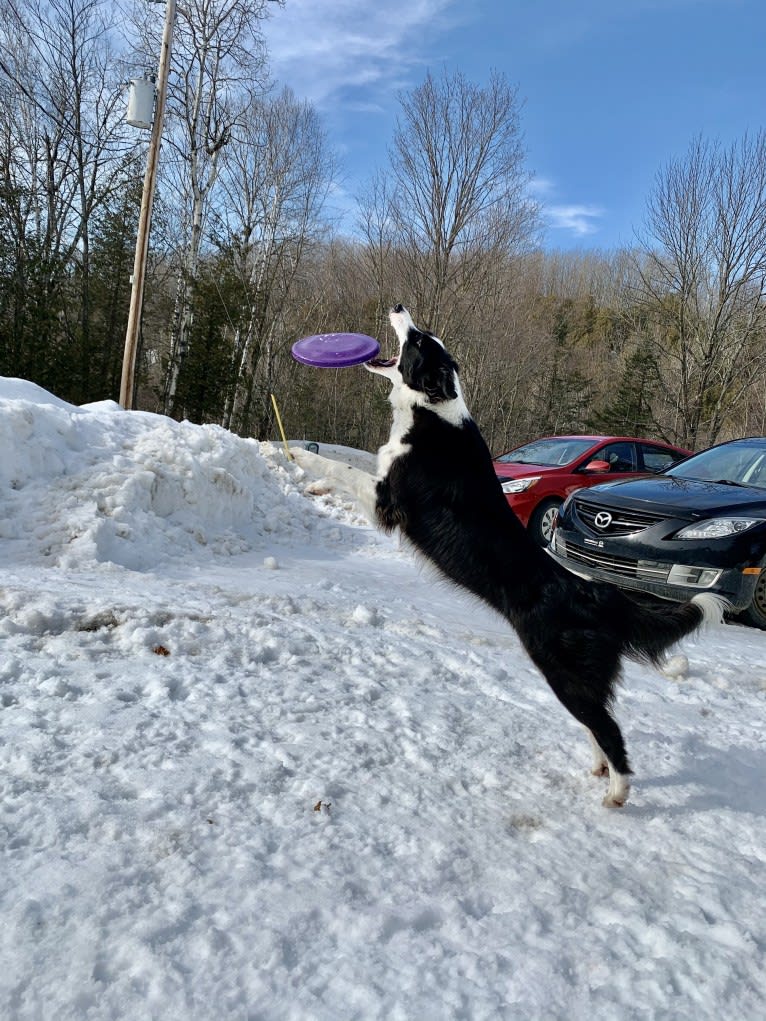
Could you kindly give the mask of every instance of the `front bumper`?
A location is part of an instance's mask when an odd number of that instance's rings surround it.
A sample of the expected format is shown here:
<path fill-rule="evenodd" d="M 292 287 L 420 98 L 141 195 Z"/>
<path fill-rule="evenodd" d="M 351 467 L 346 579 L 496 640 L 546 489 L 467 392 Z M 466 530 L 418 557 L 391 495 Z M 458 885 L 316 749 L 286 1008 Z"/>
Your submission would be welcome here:
<path fill-rule="evenodd" d="M 531 516 L 540 499 L 534 493 L 534 487 L 520 493 L 508 494 L 504 493 L 506 501 L 524 526 L 527 527 Z M 501 483 L 505 481 L 512 481 L 509 479 L 501 479 Z"/>
<path fill-rule="evenodd" d="M 587 579 L 610 583 L 625 589 L 647 593 L 672 601 L 685 602 L 701 592 L 710 591 L 722 596 L 730 602 L 733 611 L 739 611 L 751 605 L 759 574 L 744 572 L 742 568 L 696 568 L 669 562 L 618 556 L 587 547 L 572 537 L 572 533 L 563 534 L 558 528 L 548 553 L 564 568 Z"/>

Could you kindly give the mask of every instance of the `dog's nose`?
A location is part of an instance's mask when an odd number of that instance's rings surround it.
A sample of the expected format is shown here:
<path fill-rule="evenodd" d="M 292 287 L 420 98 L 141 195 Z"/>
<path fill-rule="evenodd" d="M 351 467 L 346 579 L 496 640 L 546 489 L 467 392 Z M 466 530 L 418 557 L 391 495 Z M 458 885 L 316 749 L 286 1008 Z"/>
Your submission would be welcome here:
<path fill-rule="evenodd" d="M 404 310 L 404 306 L 400 303 L 399 303 L 395 305 L 393 309 L 394 313 L 399 314 L 403 312 Z"/>

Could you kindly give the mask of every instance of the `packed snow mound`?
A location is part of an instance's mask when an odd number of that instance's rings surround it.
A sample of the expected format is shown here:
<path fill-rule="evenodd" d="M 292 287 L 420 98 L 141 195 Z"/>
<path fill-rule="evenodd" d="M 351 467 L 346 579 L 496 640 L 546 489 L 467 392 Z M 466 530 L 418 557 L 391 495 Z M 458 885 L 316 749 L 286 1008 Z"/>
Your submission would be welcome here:
<path fill-rule="evenodd" d="M 330 529 L 335 539 L 359 542 L 359 535 L 321 517 L 321 506 L 303 498 L 304 474 L 279 446 L 237 436 L 215 425 L 200 426 L 145 412 L 125 411 L 111 401 L 80 407 L 70 405 L 27 381 L 2 379 L 0 391 L 0 540 L 16 540 L 28 555 L 30 542 L 44 561 L 62 567 L 85 561 L 114 563 L 141 572 L 192 550 L 207 549 L 213 557 L 305 540 L 318 529 Z M 323 448 L 323 453 L 343 457 L 343 448 Z"/>
<path fill-rule="evenodd" d="M 291 441 L 289 445 L 291 449 L 296 446 L 305 447 L 322 456 L 333 460 L 337 460 L 374 475 L 377 467 L 377 454 L 372 453 L 343 445 L 333 444 L 320 444 L 302 440 L 300 441 Z"/>
<path fill-rule="evenodd" d="M 43 405 L 51 405 L 72 410 L 78 410 L 73 406 L 68 404 L 35 383 L 23 379 L 8 377 L 0 377 L 0 399 L 25 402 Z"/>

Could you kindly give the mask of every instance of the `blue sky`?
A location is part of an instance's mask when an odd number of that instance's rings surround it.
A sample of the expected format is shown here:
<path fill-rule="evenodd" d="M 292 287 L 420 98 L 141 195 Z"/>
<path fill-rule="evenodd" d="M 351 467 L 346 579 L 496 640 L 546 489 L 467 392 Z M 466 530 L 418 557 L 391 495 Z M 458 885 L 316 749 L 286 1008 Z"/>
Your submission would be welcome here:
<path fill-rule="evenodd" d="M 459 70 L 476 83 L 486 82 L 490 70 L 502 71 L 519 90 L 528 170 L 534 175 L 533 194 L 544 208 L 546 248 L 609 249 L 633 243 L 655 176 L 671 158 L 683 156 L 695 135 L 730 143 L 762 129 L 766 120 L 766 0 L 439 0 L 288 0 L 266 25 L 272 71 L 277 80 L 314 104 L 343 167 L 334 200 L 339 211 L 348 210 L 376 168 L 385 168 L 398 110 L 398 94 L 419 85 L 427 71 Z"/>

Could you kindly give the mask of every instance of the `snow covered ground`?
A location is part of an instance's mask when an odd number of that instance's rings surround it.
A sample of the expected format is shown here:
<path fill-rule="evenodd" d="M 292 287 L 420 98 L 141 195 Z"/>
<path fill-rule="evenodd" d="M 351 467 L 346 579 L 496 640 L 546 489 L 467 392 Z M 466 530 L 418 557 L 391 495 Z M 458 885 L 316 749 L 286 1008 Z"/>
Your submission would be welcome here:
<path fill-rule="evenodd" d="M 106 404 L 74 409 L 26 381 L 0 380 L 0 877 L 0 1017 L 6 1020 L 352 1021 L 715 1019 L 754 1020 L 766 1017 L 766 724 L 766 634 L 732 625 L 687 640 L 665 674 L 629 663 L 618 709 L 636 774 L 632 800 L 622 812 L 600 806 L 606 782 L 589 776 L 590 749 L 499 618 L 438 580 L 336 498 L 305 496 L 307 478 L 279 447 Z"/>

